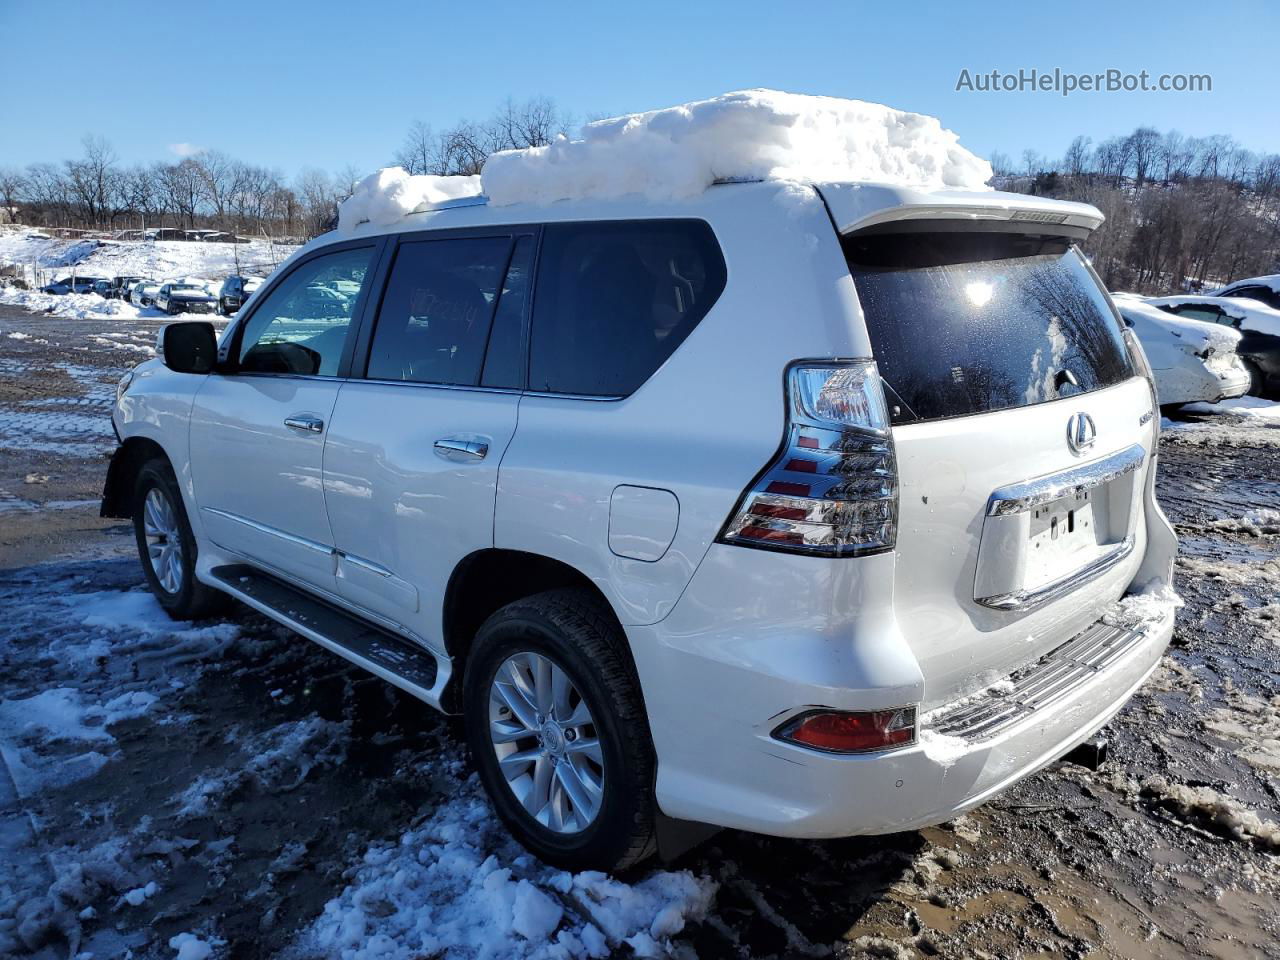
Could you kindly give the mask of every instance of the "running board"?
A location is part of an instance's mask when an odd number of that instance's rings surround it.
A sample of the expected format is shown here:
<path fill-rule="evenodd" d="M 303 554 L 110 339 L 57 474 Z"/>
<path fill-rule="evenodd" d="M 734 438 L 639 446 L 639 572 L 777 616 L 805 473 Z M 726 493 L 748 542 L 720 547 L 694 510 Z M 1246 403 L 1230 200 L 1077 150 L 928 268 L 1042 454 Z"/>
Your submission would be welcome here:
<path fill-rule="evenodd" d="M 443 710 L 442 700 L 451 672 L 451 663 L 421 646 L 365 621 L 246 563 L 214 567 L 210 572 L 218 587 L 252 608 L 438 709 Z"/>

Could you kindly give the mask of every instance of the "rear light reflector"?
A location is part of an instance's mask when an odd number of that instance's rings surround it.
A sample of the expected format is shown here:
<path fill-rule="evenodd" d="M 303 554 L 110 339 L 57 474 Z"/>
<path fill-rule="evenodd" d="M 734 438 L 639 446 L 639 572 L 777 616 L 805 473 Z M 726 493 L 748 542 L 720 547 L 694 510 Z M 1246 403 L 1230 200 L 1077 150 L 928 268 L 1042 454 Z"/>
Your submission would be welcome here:
<path fill-rule="evenodd" d="M 873 360 L 805 362 L 793 364 L 787 372 L 787 427 L 781 450 L 743 497 L 719 537 L 722 542 L 824 556 L 852 556 L 892 550 L 896 543 L 898 499 L 896 461 L 882 386 Z"/>
<path fill-rule="evenodd" d="M 869 712 L 851 712 L 817 711 L 804 714 L 789 721 L 773 733 L 779 739 L 830 752 L 853 753 L 880 750 L 914 743 L 916 738 L 916 707 L 903 707 L 897 709 Z"/>

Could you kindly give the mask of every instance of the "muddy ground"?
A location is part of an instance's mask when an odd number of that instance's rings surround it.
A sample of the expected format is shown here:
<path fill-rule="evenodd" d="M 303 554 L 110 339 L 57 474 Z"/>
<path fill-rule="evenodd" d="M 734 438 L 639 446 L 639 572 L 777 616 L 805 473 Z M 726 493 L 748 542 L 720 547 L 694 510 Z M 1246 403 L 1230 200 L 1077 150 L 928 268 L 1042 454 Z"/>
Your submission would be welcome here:
<path fill-rule="evenodd" d="M 0 954 L 175 956 L 169 938 L 189 931 L 226 957 L 339 956 L 343 948 L 324 918 L 363 918 L 345 956 L 373 943 L 388 956 L 473 956 L 481 928 L 448 925 L 471 895 L 464 887 L 424 887 L 422 902 L 454 898 L 436 922 L 457 935 L 408 948 L 398 883 L 370 879 L 394 851 L 424 843 L 499 865 L 561 900 L 560 941 L 511 935 L 493 954 L 515 957 L 581 941 L 589 906 L 508 843 L 486 817 L 460 746 L 460 729 L 393 688 L 241 608 L 227 622 L 172 628 L 147 608 L 127 526 L 97 519 L 95 503 L 112 440 L 106 414 L 116 378 L 153 343 L 156 322 L 56 320 L 0 307 L 0 756 L 0 888 Z M 645 940 L 605 928 L 606 953 L 722 957 L 1280 957 L 1280 603 L 1280 472 L 1280 421 L 1219 415 L 1183 418 L 1163 435 L 1158 494 L 1183 539 L 1176 584 L 1185 600 L 1173 644 L 1158 672 L 1109 727 L 1110 760 L 1097 771 L 1061 762 L 953 824 L 910 834 L 819 843 L 782 841 L 725 831 L 671 866 L 711 899 L 684 898 L 686 921 Z M 54 690 L 65 704 L 106 704 L 78 714 L 82 727 L 53 736 L 5 724 L 5 705 Z M 631 891 L 671 884 L 656 868 L 623 878 Z M 481 812 L 469 819 L 449 813 L 467 804 Z"/>

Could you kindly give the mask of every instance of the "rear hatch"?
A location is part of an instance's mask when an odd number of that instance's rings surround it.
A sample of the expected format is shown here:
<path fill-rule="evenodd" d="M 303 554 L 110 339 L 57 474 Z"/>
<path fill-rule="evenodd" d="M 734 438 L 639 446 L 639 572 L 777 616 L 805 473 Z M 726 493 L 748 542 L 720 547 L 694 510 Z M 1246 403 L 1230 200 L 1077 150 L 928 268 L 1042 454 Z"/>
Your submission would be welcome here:
<path fill-rule="evenodd" d="M 894 603 L 897 622 L 923 669 L 926 709 L 961 698 L 1042 656 L 1099 617 L 1128 587 L 1143 550 L 1142 491 L 1152 438 L 1152 400 L 1147 381 L 1138 375 L 1120 324 L 1090 267 L 1067 238 L 957 222 L 914 221 L 908 225 L 884 224 L 842 239 L 889 406 L 898 465 L 900 497 Z"/>

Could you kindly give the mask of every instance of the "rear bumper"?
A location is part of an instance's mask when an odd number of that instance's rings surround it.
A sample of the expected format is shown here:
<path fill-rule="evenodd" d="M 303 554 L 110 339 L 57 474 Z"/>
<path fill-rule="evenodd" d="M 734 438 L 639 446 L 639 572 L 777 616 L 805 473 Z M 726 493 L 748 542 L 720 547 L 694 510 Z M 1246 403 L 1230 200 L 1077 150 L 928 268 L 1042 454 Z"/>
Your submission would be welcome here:
<path fill-rule="evenodd" d="M 751 724 L 747 716 L 769 683 L 783 691 L 779 698 L 798 705 L 869 709 L 912 702 L 901 681 L 908 666 L 889 657 L 878 664 L 864 662 L 855 668 L 885 681 L 884 688 L 840 689 L 775 676 L 748 682 L 738 666 L 685 656 L 665 673 L 666 688 L 701 689 L 702 695 L 676 710 L 666 700 L 667 717 L 655 717 L 654 688 L 665 681 L 646 677 L 652 665 L 639 662 L 660 759 L 657 792 L 660 807 L 670 816 L 771 835 L 798 838 L 830 838 L 904 831 L 943 822 L 979 805 L 1057 759 L 1094 734 L 1117 713 L 1158 664 L 1174 629 L 1172 608 L 1142 626 L 1120 656 L 992 735 L 954 736 L 939 733 L 947 706 L 921 717 L 919 743 L 900 749 L 861 755 L 837 755 L 809 750 L 773 739 L 769 734 L 793 710 L 783 711 Z M 797 657 L 808 656 L 803 640 L 797 644 Z"/>
<path fill-rule="evenodd" d="M 1218 383 L 1220 392 L 1218 399 L 1232 399 L 1246 394 L 1251 386 L 1251 379 L 1247 371 L 1242 367 L 1240 372 L 1225 373 L 1219 377 Z"/>

